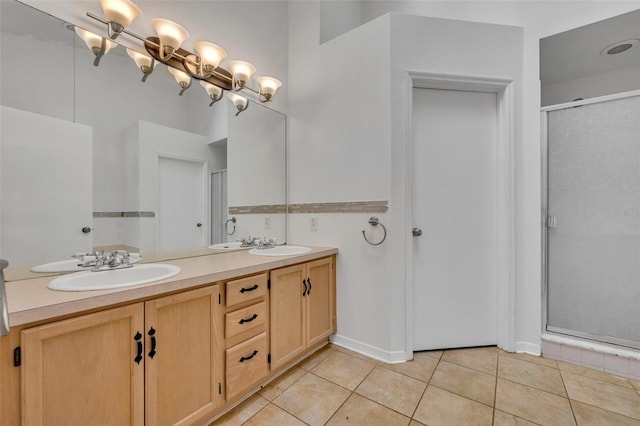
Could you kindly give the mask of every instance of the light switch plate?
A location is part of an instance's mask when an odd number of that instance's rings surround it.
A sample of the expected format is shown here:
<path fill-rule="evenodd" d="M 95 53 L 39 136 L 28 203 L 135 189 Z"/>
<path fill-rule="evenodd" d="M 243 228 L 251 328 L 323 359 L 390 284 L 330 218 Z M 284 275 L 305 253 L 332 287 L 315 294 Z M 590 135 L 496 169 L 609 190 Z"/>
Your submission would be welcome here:
<path fill-rule="evenodd" d="M 310 227 L 311 231 L 317 231 L 318 229 L 318 217 L 316 216 L 311 216 L 310 223 Z"/>

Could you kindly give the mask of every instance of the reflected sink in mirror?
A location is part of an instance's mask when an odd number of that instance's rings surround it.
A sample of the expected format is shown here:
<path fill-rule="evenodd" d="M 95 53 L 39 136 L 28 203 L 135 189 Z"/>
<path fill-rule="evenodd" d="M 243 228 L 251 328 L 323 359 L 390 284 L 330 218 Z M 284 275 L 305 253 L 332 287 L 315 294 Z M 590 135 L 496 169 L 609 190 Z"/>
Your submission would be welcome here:
<path fill-rule="evenodd" d="M 297 255 L 306 253 L 311 252 L 311 248 L 302 246 L 294 246 L 282 245 L 271 248 L 263 249 L 258 249 L 254 248 L 249 251 L 249 254 L 264 256 L 284 256 Z"/>
<path fill-rule="evenodd" d="M 239 242 L 234 242 L 220 243 L 208 246 L 209 249 L 230 250 L 231 249 L 249 248 L 247 247 L 242 247 L 242 242 L 237 241 Z"/>
<path fill-rule="evenodd" d="M 182 268 L 168 264 L 143 264 L 124 269 L 118 269 L 96 272 L 84 271 L 58 277 L 54 279 L 48 284 L 48 288 L 55 290 L 68 291 L 79 291 L 112 289 L 144 284 L 169 278 L 180 273 Z"/>
<path fill-rule="evenodd" d="M 88 270 L 91 267 L 86 267 L 80 266 L 83 260 L 76 258 L 60 261 L 47 263 L 33 267 L 31 270 L 32 272 L 41 273 L 75 272 Z M 129 261 L 133 264 L 141 261 L 141 256 L 136 253 L 130 253 Z"/>

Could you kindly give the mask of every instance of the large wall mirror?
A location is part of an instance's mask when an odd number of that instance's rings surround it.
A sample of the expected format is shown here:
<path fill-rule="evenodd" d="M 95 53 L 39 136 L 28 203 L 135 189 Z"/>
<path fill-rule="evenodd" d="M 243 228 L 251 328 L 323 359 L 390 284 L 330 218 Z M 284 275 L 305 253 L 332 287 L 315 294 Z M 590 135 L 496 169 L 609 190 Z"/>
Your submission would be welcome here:
<path fill-rule="evenodd" d="M 16 1 L 1 1 L 1 75 L 0 201 L 0 257 L 10 260 L 11 268 L 29 269 L 33 265 L 65 259 L 73 253 L 117 249 L 139 252 L 148 260 L 220 253 L 209 246 L 249 237 L 274 238 L 280 243 L 286 243 L 286 115 L 250 100 L 248 108 L 239 114 L 226 98 L 210 106 L 210 98 L 196 81 L 179 97 L 180 87 L 162 63 L 145 79 L 123 46 L 115 46 L 94 66 L 95 57 L 71 25 Z"/>

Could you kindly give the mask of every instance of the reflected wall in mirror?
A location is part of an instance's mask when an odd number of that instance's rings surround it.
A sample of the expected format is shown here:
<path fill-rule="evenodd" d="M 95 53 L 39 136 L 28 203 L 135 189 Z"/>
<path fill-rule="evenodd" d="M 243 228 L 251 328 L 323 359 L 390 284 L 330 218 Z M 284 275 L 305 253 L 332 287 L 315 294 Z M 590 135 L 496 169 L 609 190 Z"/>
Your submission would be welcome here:
<path fill-rule="evenodd" d="M 0 200 L 0 257 L 8 259 L 13 268 L 66 259 L 71 253 L 120 248 L 141 252 L 145 260 L 217 253 L 207 246 L 249 236 L 275 238 L 281 243 L 286 242 L 285 123 L 285 115 L 254 102 L 239 116 L 226 99 L 209 106 L 210 98 L 197 82 L 179 97 L 180 88 L 162 63 L 143 83 L 142 74 L 124 48 L 118 45 L 102 58 L 98 67 L 93 66 L 94 55 L 68 24 L 15 1 L 1 1 L 1 77 Z M 226 198 L 236 220 L 235 234 L 229 236 L 223 228 L 229 216 Z M 273 205 L 281 209 L 273 214 Z"/>

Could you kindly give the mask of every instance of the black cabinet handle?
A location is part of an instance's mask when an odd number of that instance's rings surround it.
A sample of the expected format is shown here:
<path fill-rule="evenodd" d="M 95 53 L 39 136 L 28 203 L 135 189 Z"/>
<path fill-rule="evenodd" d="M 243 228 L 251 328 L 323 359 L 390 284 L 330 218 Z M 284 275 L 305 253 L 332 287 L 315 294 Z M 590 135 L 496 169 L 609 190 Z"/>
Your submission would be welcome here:
<path fill-rule="evenodd" d="M 303 295 L 302 295 L 303 297 L 307 295 L 307 280 L 305 279 L 303 279 L 303 283 L 304 287 Z"/>
<path fill-rule="evenodd" d="M 250 360 L 255 357 L 258 353 L 258 350 L 254 350 L 252 354 L 249 356 L 245 357 L 241 357 L 239 361 L 239 362 L 243 363 L 242 362 Z"/>
<path fill-rule="evenodd" d="M 307 295 L 311 295 L 310 294 L 312 287 L 310 278 L 307 278 L 307 280 L 309 287 L 307 293 Z"/>
<path fill-rule="evenodd" d="M 259 315 L 254 313 L 251 318 L 245 319 L 241 319 L 239 322 L 239 324 L 243 325 L 242 324 L 250 322 L 254 320 L 258 317 L 258 316 Z"/>
<path fill-rule="evenodd" d="M 155 335 L 156 331 L 152 326 L 147 334 L 150 336 L 151 345 L 151 349 L 149 353 L 148 354 L 150 358 L 153 358 L 156 354 L 156 337 Z"/>
<path fill-rule="evenodd" d="M 256 284 L 255 285 L 249 288 L 242 288 L 240 291 L 240 293 L 243 293 L 253 291 L 258 289 L 260 285 Z"/>
<path fill-rule="evenodd" d="M 137 364 L 139 364 L 143 357 L 142 356 L 143 349 L 142 338 L 142 334 L 138 331 L 134 337 L 135 342 L 136 340 L 137 348 L 137 354 L 134 360 Z"/>

